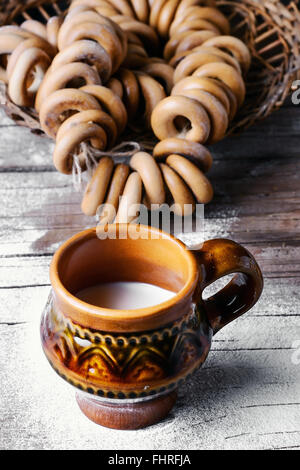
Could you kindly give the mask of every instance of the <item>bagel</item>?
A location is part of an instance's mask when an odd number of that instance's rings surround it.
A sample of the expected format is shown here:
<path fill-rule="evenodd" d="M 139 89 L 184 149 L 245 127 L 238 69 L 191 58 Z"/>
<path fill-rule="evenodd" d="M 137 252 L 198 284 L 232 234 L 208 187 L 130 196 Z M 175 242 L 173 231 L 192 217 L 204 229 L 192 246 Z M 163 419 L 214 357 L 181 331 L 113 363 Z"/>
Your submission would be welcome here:
<path fill-rule="evenodd" d="M 195 200 L 192 193 L 184 182 L 182 178 L 169 166 L 160 162 L 160 168 L 162 172 L 166 185 L 169 191 L 173 198 L 175 204 L 174 211 L 176 215 L 181 216 L 186 216 L 190 215 L 194 212 L 195 206 Z"/>
<path fill-rule="evenodd" d="M 81 208 L 84 214 L 89 215 L 95 215 L 99 206 L 104 202 L 105 197 L 110 181 L 114 166 L 112 159 L 108 157 L 103 157 L 100 161 L 97 167 L 94 172 L 92 177 L 87 187 L 82 201 Z"/>
<path fill-rule="evenodd" d="M 82 90 L 72 89 L 68 89 L 57 90 L 53 93 L 42 103 L 39 115 L 42 129 L 50 137 L 55 138 L 58 130 L 60 126 L 66 118 L 65 113 L 69 113 L 72 111 L 84 111 L 94 109 L 101 109 L 100 105 L 96 99 L 88 93 L 86 93 Z"/>
<path fill-rule="evenodd" d="M 138 152 L 132 157 L 130 161 L 130 165 L 132 169 L 138 172 L 141 178 L 145 189 L 146 199 L 147 205 L 155 204 L 162 205 L 165 201 L 165 193 L 164 188 L 163 181 L 160 170 L 154 158 L 149 154 L 145 152 Z"/>
<path fill-rule="evenodd" d="M 115 168 L 106 197 L 105 202 L 99 215 L 99 224 L 109 224 L 113 222 L 116 216 L 117 211 L 119 206 L 120 198 L 123 193 L 125 185 L 129 175 L 129 166 L 124 164 L 118 164 Z"/>
<path fill-rule="evenodd" d="M 38 70 L 40 76 L 43 76 L 51 62 L 49 56 L 42 50 L 36 47 L 30 47 L 22 52 L 18 58 L 12 71 L 9 79 L 8 92 L 11 99 L 14 103 L 20 106 L 33 106 L 35 95 L 40 85 L 41 79 L 38 75 L 34 76 L 34 68 Z"/>
<path fill-rule="evenodd" d="M 213 191 L 212 187 L 210 183 L 204 174 L 192 163 L 190 161 L 179 155 L 171 155 L 167 158 L 166 162 L 172 169 L 178 173 L 190 188 L 194 195 L 198 203 L 206 204 L 211 201 L 213 195 Z"/>
<path fill-rule="evenodd" d="M 157 137 L 161 140 L 171 137 L 185 138 L 185 139 L 201 143 L 206 142 L 210 134 L 211 128 L 210 121 L 207 113 L 201 104 L 196 101 L 183 96 L 171 96 L 159 102 L 152 114 L 151 122 L 153 131 Z M 190 126 L 177 128 L 174 121 L 179 117 L 185 117 Z"/>

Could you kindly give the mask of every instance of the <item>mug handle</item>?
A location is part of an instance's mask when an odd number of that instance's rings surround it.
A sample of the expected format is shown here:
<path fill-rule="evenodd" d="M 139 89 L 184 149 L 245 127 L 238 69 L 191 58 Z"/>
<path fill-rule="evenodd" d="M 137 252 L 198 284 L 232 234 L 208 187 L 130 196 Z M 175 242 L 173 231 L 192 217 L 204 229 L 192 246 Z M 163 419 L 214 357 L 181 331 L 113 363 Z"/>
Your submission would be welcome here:
<path fill-rule="evenodd" d="M 242 246 L 230 240 L 222 239 L 218 239 L 205 242 L 200 250 L 194 253 L 198 262 L 200 277 L 200 282 L 196 291 L 196 304 L 200 299 L 204 303 L 208 319 L 215 335 L 222 328 L 252 308 L 258 300 L 263 290 L 263 279 L 261 271 L 254 257 Z M 236 273 L 232 280 L 221 290 L 211 297 L 203 301 L 202 296 L 203 290 L 217 280 L 224 276 Z"/>

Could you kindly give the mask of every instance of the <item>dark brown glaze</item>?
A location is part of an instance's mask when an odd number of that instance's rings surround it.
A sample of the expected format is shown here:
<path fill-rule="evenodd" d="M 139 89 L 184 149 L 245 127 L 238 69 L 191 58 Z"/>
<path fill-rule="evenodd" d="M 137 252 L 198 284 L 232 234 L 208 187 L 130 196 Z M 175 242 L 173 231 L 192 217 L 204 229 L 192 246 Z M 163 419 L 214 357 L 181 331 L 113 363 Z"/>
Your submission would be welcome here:
<path fill-rule="evenodd" d="M 203 290 L 214 282 L 222 277 L 230 274 L 237 273 L 228 285 L 216 294 L 204 302 L 209 321 L 215 333 L 226 325 L 245 313 L 254 306 L 260 297 L 263 289 L 263 279 L 261 271 L 253 256 L 242 246 L 230 240 L 222 239 L 218 239 L 205 242 L 201 250 L 195 253 L 201 274 L 197 292 L 198 298 L 202 296 Z"/>
<path fill-rule="evenodd" d="M 94 228 L 77 235 L 65 243 L 56 253 L 51 266 L 51 279 L 53 290 L 42 318 L 41 335 L 44 351 L 50 363 L 59 375 L 85 394 L 78 399 L 81 408 L 90 419 L 106 426 L 111 419 L 111 427 L 132 429 L 152 424 L 158 420 L 158 414 L 162 418 L 172 406 L 174 395 L 170 395 L 197 369 L 204 363 L 209 352 L 213 334 L 228 323 L 249 310 L 259 298 L 263 285 L 261 273 L 252 255 L 240 245 L 228 240 L 214 240 L 204 243 L 202 249 L 196 252 L 189 252 L 182 243 L 169 235 L 152 228 L 140 226 L 137 239 L 99 239 Z M 168 301 L 150 308 L 135 310 L 110 310 L 85 304 L 74 296 L 82 288 L 102 282 L 121 281 L 119 280 L 146 282 L 173 290 L 177 294 Z M 202 291 L 210 284 L 221 277 L 232 273 L 238 273 L 222 291 L 207 300 L 202 300 Z M 144 408 L 144 420 L 140 421 L 137 407 L 136 422 L 132 421 L 132 411 L 138 402 L 140 410 Z M 118 418 L 118 410 L 128 416 L 124 422 Z M 145 234 L 158 235 L 155 240 L 142 238 Z M 108 231 L 117 228 L 109 225 Z M 130 231 L 138 229 L 132 225 Z"/>

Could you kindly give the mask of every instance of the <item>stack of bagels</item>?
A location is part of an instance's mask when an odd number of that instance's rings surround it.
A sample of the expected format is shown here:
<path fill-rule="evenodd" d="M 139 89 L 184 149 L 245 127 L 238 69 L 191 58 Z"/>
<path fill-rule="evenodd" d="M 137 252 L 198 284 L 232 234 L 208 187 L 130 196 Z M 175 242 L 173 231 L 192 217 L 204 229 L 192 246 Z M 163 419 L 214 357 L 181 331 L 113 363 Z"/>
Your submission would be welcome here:
<path fill-rule="evenodd" d="M 35 108 L 44 132 L 56 142 L 52 161 L 59 172 L 72 174 L 75 158 L 82 172 L 87 169 L 87 156 L 83 149 L 84 143 L 102 155 L 83 196 L 82 211 L 90 216 L 98 213 L 101 223 L 129 222 L 135 217 L 129 211 L 131 205 L 144 203 L 149 207 L 175 202 L 174 209 L 178 215 L 192 214 L 197 204 L 206 204 L 213 198 L 213 189 L 205 174 L 212 166 L 212 157 L 205 145 L 217 142 L 224 138 L 231 122 L 244 102 L 246 90 L 244 80 L 251 63 L 251 57 L 247 46 L 239 39 L 230 35 L 230 23 L 220 10 L 202 0 L 73 0 L 65 15 L 50 17 L 46 24 L 28 18 L 19 25 L 0 27 L 0 79 L 6 83 L 10 99 L 18 106 Z M 151 153 L 139 152 L 132 156 L 127 163 L 118 163 L 104 153 L 121 141 L 127 127 L 137 130 L 151 129 L 159 141 Z"/>

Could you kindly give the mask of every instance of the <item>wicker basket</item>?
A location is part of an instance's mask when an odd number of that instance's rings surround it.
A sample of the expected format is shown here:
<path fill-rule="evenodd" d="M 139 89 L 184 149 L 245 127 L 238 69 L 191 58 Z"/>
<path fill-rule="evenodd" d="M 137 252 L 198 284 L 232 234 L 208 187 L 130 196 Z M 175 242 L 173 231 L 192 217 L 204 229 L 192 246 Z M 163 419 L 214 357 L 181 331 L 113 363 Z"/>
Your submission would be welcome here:
<path fill-rule="evenodd" d="M 231 125 L 228 133 L 240 132 L 257 121 L 266 117 L 276 109 L 280 107 L 289 93 L 293 82 L 297 76 L 297 72 L 300 68 L 299 50 L 300 46 L 300 13 L 295 2 L 288 0 L 206 0 L 207 4 L 216 4 L 228 17 L 232 26 L 232 33 L 244 40 L 250 49 L 253 57 L 252 65 L 247 78 L 247 96 L 246 101 L 235 120 Z M 67 9 L 68 1 L 30 0 L 0 0 L 0 24 L 18 24 L 26 19 L 33 18 L 46 21 L 51 16 Z M 20 125 L 26 126 L 37 132 L 41 132 L 37 116 L 34 110 L 16 107 L 6 95 L 5 88 L 0 87 L 0 99 L 8 115 Z"/>

